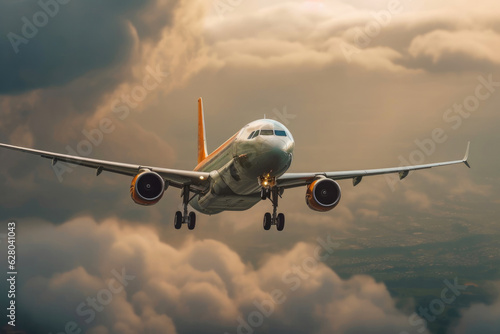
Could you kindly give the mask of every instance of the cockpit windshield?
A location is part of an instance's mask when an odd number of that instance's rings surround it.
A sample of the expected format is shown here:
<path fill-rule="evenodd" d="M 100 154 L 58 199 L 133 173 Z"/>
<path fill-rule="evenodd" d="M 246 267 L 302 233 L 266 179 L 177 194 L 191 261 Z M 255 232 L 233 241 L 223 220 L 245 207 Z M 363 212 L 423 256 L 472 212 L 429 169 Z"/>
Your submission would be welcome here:
<path fill-rule="evenodd" d="M 286 131 L 282 130 L 262 129 L 263 130 L 258 130 L 251 132 L 247 139 L 252 139 L 260 135 L 265 136 L 271 136 L 273 135 L 282 137 L 286 137 L 287 135 Z"/>
<path fill-rule="evenodd" d="M 266 124 L 267 125 L 261 125 L 262 128 L 257 130 L 252 131 L 248 134 L 247 139 L 250 140 L 255 138 L 259 136 L 270 136 L 287 137 L 291 137 L 291 136 L 282 126 Z"/>

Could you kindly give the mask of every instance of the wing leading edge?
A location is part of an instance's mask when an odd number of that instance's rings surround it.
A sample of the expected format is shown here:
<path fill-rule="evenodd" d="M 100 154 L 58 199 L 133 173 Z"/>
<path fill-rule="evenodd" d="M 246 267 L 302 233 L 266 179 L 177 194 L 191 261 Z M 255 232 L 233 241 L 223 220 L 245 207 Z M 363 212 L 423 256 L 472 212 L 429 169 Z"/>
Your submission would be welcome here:
<path fill-rule="evenodd" d="M 355 186 L 360 183 L 364 176 L 380 175 L 394 173 L 399 173 L 399 178 L 402 179 L 408 175 L 410 171 L 450 165 L 463 163 L 470 168 L 468 161 L 470 142 L 468 142 L 466 152 L 464 158 L 460 160 L 426 164 L 399 167 L 376 169 L 344 171 L 327 172 L 305 173 L 286 173 L 277 179 L 278 187 L 286 188 L 290 188 L 302 186 L 309 184 L 315 180 L 315 179 L 325 177 L 334 180 L 353 179 L 353 185 Z"/>
<path fill-rule="evenodd" d="M 32 154 L 40 156 L 52 160 L 52 164 L 59 162 L 74 164 L 96 169 L 96 175 L 99 175 L 102 171 L 106 171 L 130 176 L 134 176 L 142 170 L 150 170 L 156 172 L 173 186 L 180 188 L 187 185 L 191 186 L 192 191 L 202 191 L 208 187 L 210 173 L 204 172 L 171 169 L 116 162 L 74 156 L 39 150 L 5 144 L 0 143 L 0 147 Z M 410 171 L 463 163 L 470 168 L 468 161 L 470 142 L 469 142 L 463 159 L 459 160 L 419 165 L 388 168 L 362 170 L 304 173 L 286 173 L 277 179 L 278 187 L 286 188 L 290 188 L 302 186 L 309 184 L 316 179 L 324 177 L 334 180 L 353 179 L 353 186 L 359 184 L 364 176 L 368 176 L 395 173 L 399 173 L 399 178 L 402 179 L 406 177 Z"/>
<path fill-rule="evenodd" d="M 87 167 L 96 169 L 96 175 L 99 175 L 102 171 L 106 171 L 130 176 L 134 176 L 142 170 L 150 170 L 156 172 L 173 186 L 180 188 L 187 185 L 191 186 L 192 191 L 201 190 L 208 187 L 208 183 L 209 173 L 193 171 L 170 169 L 132 164 L 123 163 L 94 159 L 63 154 L 21 147 L 0 143 L 0 147 L 32 154 L 40 156 L 52 160 L 52 164 L 59 162 L 63 162 Z"/>

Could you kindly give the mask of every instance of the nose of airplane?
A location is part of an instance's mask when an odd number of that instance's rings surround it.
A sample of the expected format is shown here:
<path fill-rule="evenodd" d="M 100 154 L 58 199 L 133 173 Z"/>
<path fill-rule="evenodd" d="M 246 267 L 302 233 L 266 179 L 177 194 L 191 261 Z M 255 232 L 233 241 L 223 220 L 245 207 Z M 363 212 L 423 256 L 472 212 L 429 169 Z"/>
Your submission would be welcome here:
<path fill-rule="evenodd" d="M 257 167 L 259 175 L 268 174 L 271 176 L 278 176 L 285 172 L 290 166 L 292 159 L 293 143 L 289 138 L 269 137 L 263 137 L 262 142 L 256 156 L 255 166 Z"/>

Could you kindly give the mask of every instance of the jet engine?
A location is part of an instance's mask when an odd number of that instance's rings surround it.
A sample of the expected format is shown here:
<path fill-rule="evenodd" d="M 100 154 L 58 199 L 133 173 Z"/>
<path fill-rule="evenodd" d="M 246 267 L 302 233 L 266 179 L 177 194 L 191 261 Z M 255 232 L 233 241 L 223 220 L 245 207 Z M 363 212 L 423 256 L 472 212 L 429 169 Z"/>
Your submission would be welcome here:
<path fill-rule="evenodd" d="M 341 196 L 341 191 L 340 187 L 337 182 L 327 178 L 323 178 L 314 181 L 308 186 L 305 198 L 306 198 L 306 202 L 310 209 L 317 211 L 323 212 L 328 211 L 332 209 L 339 203 Z"/>
<path fill-rule="evenodd" d="M 164 179 L 158 174 L 154 172 L 150 171 L 143 171 L 135 176 L 131 184 L 130 189 L 130 193 L 132 198 L 135 203 L 142 205 L 152 205 L 157 203 L 161 198 L 166 188 Z"/>

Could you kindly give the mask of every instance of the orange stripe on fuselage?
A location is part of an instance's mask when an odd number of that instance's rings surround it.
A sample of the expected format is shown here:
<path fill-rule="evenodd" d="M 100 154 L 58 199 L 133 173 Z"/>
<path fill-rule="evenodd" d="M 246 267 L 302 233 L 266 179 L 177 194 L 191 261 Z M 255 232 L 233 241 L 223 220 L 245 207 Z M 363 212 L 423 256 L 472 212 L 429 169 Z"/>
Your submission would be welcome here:
<path fill-rule="evenodd" d="M 233 143 L 238 133 L 236 133 L 209 155 L 194 168 L 194 171 L 198 171 L 202 170 L 204 166 L 211 162 L 219 153 Z"/>

